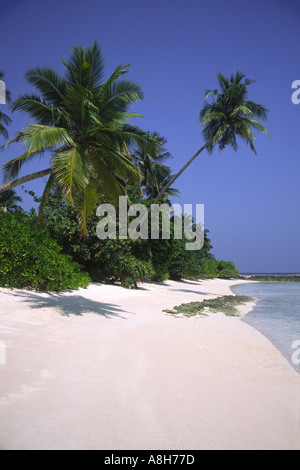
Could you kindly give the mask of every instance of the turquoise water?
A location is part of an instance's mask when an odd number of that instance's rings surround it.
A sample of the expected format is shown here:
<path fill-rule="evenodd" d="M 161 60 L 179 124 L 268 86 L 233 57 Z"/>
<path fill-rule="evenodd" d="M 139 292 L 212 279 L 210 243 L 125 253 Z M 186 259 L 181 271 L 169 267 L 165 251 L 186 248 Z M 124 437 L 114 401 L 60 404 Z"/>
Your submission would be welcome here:
<path fill-rule="evenodd" d="M 243 318 L 243 321 L 254 327 L 267 337 L 286 358 L 295 369 L 300 373 L 300 283 L 258 283 L 254 284 L 244 284 L 232 287 L 234 294 L 252 296 L 260 299 L 257 303 L 252 311 Z"/>

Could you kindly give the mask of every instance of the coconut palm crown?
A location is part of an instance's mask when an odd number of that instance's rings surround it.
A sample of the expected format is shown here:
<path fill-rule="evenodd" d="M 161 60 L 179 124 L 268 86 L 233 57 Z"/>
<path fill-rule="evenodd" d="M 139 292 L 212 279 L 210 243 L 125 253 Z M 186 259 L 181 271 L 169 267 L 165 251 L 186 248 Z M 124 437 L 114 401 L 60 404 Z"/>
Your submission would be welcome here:
<path fill-rule="evenodd" d="M 140 116 L 127 110 L 133 103 L 143 98 L 143 92 L 138 84 L 123 77 L 128 71 L 129 65 L 119 65 L 108 79 L 104 81 L 104 62 L 100 48 L 96 42 L 91 48 L 75 47 L 68 61 L 63 60 L 64 72 L 62 77 L 48 67 L 35 67 L 26 73 L 26 81 L 36 89 L 36 93 L 21 95 L 13 104 L 13 111 L 19 110 L 27 113 L 36 123 L 30 124 L 6 145 L 15 142 L 21 142 L 25 147 L 25 153 L 3 164 L 3 174 L 5 181 L 11 181 L 18 176 L 23 165 L 33 159 L 49 152 L 51 156 L 50 168 L 27 177 L 26 181 L 42 176 L 50 175 L 42 197 L 39 216 L 40 220 L 51 188 L 58 185 L 63 188 L 66 199 L 75 205 L 80 216 L 82 233 L 87 234 L 87 220 L 93 214 L 98 203 L 100 193 L 113 202 L 117 203 L 119 195 L 125 194 L 125 185 L 129 183 L 140 190 L 140 175 L 130 156 L 130 149 L 133 144 L 148 139 L 148 134 L 130 123 L 131 119 Z M 25 181 L 20 179 L 16 184 L 21 184 Z"/>
<path fill-rule="evenodd" d="M 254 144 L 255 136 L 252 131 L 257 130 L 262 132 L 268 135 L 268 130 L 256 119 L 266 120 L 268 110 L 262 105 L 248 99 L 248 86 L 254 83 L 254 80 L 247 79 L 244 74 L 239 72 L 231 75 L 229 80 L 220 73 L 217 74 L 217 79 L 220 90 L 206 90 L 205 95 L 206 101 L 209 97 L 213 97 L 211 102 L 205 101 L 200 113 L 200 122 L 203 127 L 202 134 L 206 142 L 210 142 L 208 146 L 208 151 L 211 152 L 216 143 L 222 151 L 227 145 L 231 146 L 234 150 L 238 150 L 237 137 L 243 139 L 250 147 L 253 152 L 257 154 Z"/>
<path fill-rule="evenodd" d="M 133 154 L 134 161 L 141 173 L 141 185 L 143 186 L 146 196 L 155 198 L 171 176 L 171 169 L 163 163 L 172 158 L 172 156 L 165 147 L 167 140 L 157 132 L 154 132 L 149 134 L 149 141 L 142 141 L 134 151 Z M 179 191 L 174 188 L 169 188 L 167 192 L 169 196 L 178 195 Z M 156 142 L 156 146 L 153 146 L 152 141 Z"/>

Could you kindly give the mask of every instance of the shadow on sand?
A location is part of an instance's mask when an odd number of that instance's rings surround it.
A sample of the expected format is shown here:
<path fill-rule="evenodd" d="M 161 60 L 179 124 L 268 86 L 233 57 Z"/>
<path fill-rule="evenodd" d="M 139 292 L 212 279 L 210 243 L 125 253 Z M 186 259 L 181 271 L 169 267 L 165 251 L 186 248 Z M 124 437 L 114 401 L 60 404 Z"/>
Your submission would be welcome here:
<path fill-rule="evenodd" d="M 191 293 L 199 295 L 203 295 L 205 296 L 210 295 L 206 292 L 203 292 L 194 290 L 186 289 L 171 289 L 171 292 L 176 292 Z"/>
<path fill-rule="evenodd" d="M 189 280 L 183 279 L 181 279 L 176 282 L 180 283 L 194 285 L 200 286 L 199 285 L 201 284 L 201 280 L 200 280 L 196 282 Z"/>
<path fill-rule="evenodd" d="M 54 309 L 64 316 L 68 316 L 72 315 L 81 316 L 88 313 L 91 313 L 102 316 L 106 318 L 115 317 L 126 319 L 126 317 L 121 315 L 121 313 L 125 313 L 122 309 L 115 305 L 110 303 L 100 302 L 88 299 L 83 296 L 75 294 L 58 294 L 52 293 L 42 294 L 29 291 L 21 291 L 15 290 L 9 293 L 13 295 L 13 296 L 21 298 L 23 302 L 26 302 L 31 309 L 45 309 L 50 308 Z"/>

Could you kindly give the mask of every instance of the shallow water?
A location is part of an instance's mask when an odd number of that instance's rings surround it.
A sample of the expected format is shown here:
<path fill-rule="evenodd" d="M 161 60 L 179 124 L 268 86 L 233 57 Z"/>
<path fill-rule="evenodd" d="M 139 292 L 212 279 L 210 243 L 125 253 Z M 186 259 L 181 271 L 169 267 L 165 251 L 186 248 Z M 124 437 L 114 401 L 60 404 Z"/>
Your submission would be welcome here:
<path fill-rule="evenodd" d="M 286 358 L 293 367 L 300 373 L 300 283 L 258 283 L 254 284 L 243 284 L 232 287 L 233 292 L 238 295 L 243 295 L 252 296 L 260 299 L 257 303 L 252 311 L 243 318 L 243 321 L 254 327 L 267 337 Z"/>

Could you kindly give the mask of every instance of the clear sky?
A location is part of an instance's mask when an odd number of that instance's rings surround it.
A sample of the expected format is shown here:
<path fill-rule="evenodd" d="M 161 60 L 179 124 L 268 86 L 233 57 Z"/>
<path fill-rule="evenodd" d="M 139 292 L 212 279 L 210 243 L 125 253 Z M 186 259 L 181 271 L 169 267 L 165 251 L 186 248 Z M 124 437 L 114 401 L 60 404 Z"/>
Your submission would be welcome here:
<path fill-rule="evenodd" d="M 250 87 L 250 98 L 269 108 L 269 119 L 266 126 L 271 136 L 258 135 L 256 141 L 257 157 L 241 142 L 237 153 L 230 148 L 220 152 L 216 149 L 212 155 L 202 154 L 177 181 L 176 186 L 181 192 L 181 204 L 205 204 L 205 225 L 209 230 L 216 259 L 233 260 L 241 272 L 300 272 L 300 193 L 299 189 L 300 169 L 299 147 L 300 129 L 300 105 L 294 105 L 291 100 L 293 80 L 300 80 L 299 54 L 300 40 L 300 0 L 226 0 L 84 0 L 53 0 L 46 2 L 31 0 L 9 1 L 1 0 L 0 11 L 1 70 L 5 71 L 5 81 L 13 97 L 31 90 L 24 80 L 24 73 L 33 66 L 44 65 L 63 71 L 61 59 L 69 56 L 74 44 L 88 46 L 97 40 L 103 51 L 108 76 L 118 64 L 132 63 L 129 77 L 142 85 L 146 98 L 132 109 L 145 117 L 135 121 L 141 128 L 158 132 L 167 139 L 167 147 L 174 157 L 170 164 L 174 172 L 204 144 L 198 117 L 206 88 L 216 88 L 216 75 L 220 70 L 225 76 L 239 70 L 257 82 Z M 10 138 L 30 120 L 23 114 L 13 113 L 14 124 L 10 126 Z M 0 154 L 1 163 L 22 153 L 22 148 L 17 144 Z M 46 155 L 38 162 L 28 164 L 23 174 L 48 167 L 48 160 Z M 40 194 L 44 182 L 38 181 L 25 186 Z M 26 210 L 32 206 L 32 200 L 19 189 Z"/>

